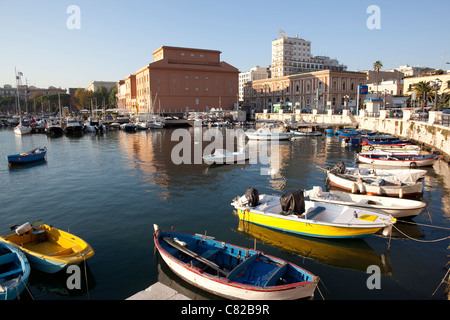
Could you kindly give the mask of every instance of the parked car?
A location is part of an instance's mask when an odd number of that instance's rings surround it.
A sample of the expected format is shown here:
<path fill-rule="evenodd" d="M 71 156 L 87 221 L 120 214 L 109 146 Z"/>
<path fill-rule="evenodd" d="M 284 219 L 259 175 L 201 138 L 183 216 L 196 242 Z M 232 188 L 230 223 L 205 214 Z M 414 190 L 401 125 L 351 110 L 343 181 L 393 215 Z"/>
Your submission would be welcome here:
<path fill-rule="evenodd" d="M 414 120 L 415 119 L 427 119 L 428 117 L 428 110 L 426 109 L 416 109 L 413 115 Z"/>

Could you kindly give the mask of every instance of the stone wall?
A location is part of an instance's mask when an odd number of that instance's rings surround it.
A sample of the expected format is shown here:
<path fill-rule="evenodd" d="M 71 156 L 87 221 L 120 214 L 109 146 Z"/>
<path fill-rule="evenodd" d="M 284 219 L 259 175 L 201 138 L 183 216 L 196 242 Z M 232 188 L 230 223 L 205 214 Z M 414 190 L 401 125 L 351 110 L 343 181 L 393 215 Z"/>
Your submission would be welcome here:
<path fill-rule="evenodd" d="M 410 139 L 422 146 L 426 149 L 441 154 L 446 162 L 450 162 L 450 127 L 439 125 L 441 112 L 429 112 L 429 117 L 428 122 L 420 121 L 416 121 L 412 119 L 413 114 L 408 110 L 403 110 L 403 118 L 386 118 L 386 111 L 381 109 L 379 117 L 366 117 L 363 109 L 358 117 L 348 114 L 346 109 L 342 115 L 334 115 L 331 110 L 326 114 L 317 114 L 314 109 L 312 114 L 290 113 L 278 113 L 274 114 L 266 113 L 260 113 L 256 114 L 256 120 L 265 121 L 269 120 L 288 123 L 306 121 L 304 122 L 315 123 L 325 125 L 346 126 L 355 125 L 362 129 L 375 130 L 382 133 L 394 135 L 404 139 Z"/>

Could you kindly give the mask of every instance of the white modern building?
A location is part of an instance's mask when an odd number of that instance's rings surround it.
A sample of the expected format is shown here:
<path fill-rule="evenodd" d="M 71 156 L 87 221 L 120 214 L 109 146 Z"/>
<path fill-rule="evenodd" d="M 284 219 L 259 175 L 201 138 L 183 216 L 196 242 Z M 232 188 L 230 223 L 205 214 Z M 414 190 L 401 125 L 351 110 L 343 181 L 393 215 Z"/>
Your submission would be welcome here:
<path fill-rule="evenodd" d="M 239 73 L 239 100 L 243 102 L 244 96 L 244 85 L 249 82 L 256 80 L 266 79 L 269 78 L 269 72 L 267 68 L 263 68 L 259 66 L 257 66 L 252 68 L 251 67 L 250 71 L 244 72 Z"/>
<path fill-rule="evenodd" d="M 392 69 L 403 73 L 404 75 L 404 77 L 415 77 L 420 75 L 424 73 L 431 72 L 435 70 L 431 68 L 423 66 L 417 66 L 403 65 L 396 68 Z"/>
<path fill-rule="evenodd" d="M 272 58 L 270 70 L 272 78 L 282 77 L 300 73 L 320 71 L 322 70 L 341 71 L 346 71 L 347 66 L 340 64 L 338 60 L 325 56 L 313 56 L 311 53 L 311 42 L 298 37 L 298 35 L 294 38 L 288 37 L 285 32 L 280 31 L 278 38 L 272 42 Z"/>
<path fill-rule="evenodd" d="M 86 88 L 86 90 L 94 92 L 98 91 L 101 87 L 104 87 L 109 91 L 116 87 L 117 82 L 105 81 L 92 81 Z"/>

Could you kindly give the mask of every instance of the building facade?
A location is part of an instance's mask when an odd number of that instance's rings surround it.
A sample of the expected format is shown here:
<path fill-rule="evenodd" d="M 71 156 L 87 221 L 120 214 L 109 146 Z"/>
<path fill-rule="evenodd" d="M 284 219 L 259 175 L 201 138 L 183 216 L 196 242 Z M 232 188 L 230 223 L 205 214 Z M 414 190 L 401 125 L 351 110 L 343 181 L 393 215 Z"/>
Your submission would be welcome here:
<path fill-rule="evenodd" d="M 400 72 L 404 74 L 404 77 L 415 77 L 425 73 L 433 72 L 435 69 L 423 66 L 422 67 L 418 66 L 403 65 L 396 68 L 392 69 Z"/>
<path fill-rule="evenodd" d="M 295 74 L 309 72 L 324 70 L 340 71 L 344 71 L 348 68 L 344 65 L 340 64 L 338 60 L 330 58 L 326 56 L 313 56 L 311 53 L 311 42 L 301 39 L 296 36 L 295 38 L 287 37 L 282 31 L 278 38 L 272 42 L 272 58 L 270 70 L 272 78 L 282 77 Z"/>
<path fill-rule="evenodd" d="M 105 87 L 108 91 L 111 91 L 115 86 L 116 88 L 116 82 L 102 81 L 92 81 L 86 88 L 86 90 L 94 92 L 97 92 L 101 87 Z"/>
<path fill-rule="evenodd" d="M 277 107 L 286 110 L 292 110 L 296 109 L 307 110 L 315 109 L 322 111 L 329 109 L 341 109 L 348 101 L 356 101 L 358 86 L 366 84 L 366 74 L 358 72 L 336 71 L 325 70 L 307 73 L 303 73 L 282 77 L 254 81 L 246 85 L 244 91 L 244 106 L 254 110 L 261 111 L 265 109 L 273 112 Z"/>
<path fill-rule="evenodd" d="M 244 94 L 244 85 L 248 82 L 250 82 L 256 80 L 265 79 L 269 78 L 269 71 L 267 68 L 263 68 L 259 66 L 258 66 L 251 68 L 250 71 L 244 72 L 239 73 L 239 100 L 243 102 Z"/>
<path fill-rule="evenodd" d="M 67 93 L 67 89 L 58 88 L 51 86 L 47 88 L 38 88 L 34 86 L 19 85 L 19 95 L 21 100 L 28 100 L 35 96 L 42 95 L 58 94 L 59 93 L 63 94 Z M 8 97 L 13 96 L 17 97 L 17 87 L 13 87 L 10 85 L 4 85 L 3 88 L 0 88 L 0 98 Z"/>
<path fill-rule="evenodd" d="M 134 74 L 117 83 L 118 92 L 117 96 L 119 108 L 132 112 L 145 113 L 155 111 L 160 111 L 164 113 L 172 112 L 207 111 L 213 108 L 220 108 L 230 110 L 234 109 L 238 102 L 238 69 L 220 60 L 220 51 L 190 48 L 162 46 L 153 53 L 153 62 L 141 68 Z"/>

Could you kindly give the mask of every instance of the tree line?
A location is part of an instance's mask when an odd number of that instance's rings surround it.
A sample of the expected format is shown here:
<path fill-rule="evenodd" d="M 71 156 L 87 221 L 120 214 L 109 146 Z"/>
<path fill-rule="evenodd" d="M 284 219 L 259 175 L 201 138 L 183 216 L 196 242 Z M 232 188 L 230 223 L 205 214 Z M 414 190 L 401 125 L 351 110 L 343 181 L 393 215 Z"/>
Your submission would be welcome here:
<path fill-rule="evenodd" d="M 59 104 L 60 102 L 61 108 L 70 106 L 71 95 L 62 93 L 58 94 L 49 94 L 45 95 L 37 91 L 26 100 L 20 99 L 21 112 L 26 113 L 38 114 L 43 113 L 59 113 Z M 115 108 L 117 88 L 108 91 L 105 87 L 101 87 L 96 93 L 79 87 L 75 92 L 73 97 L 73 101 L 77 109 L 80 110 L 86 109 L 91 110 L 91 106 L 94 108 Z M 17 113 L 17 100 L 16 95 L 0 98 L 0 113 Z"/>

